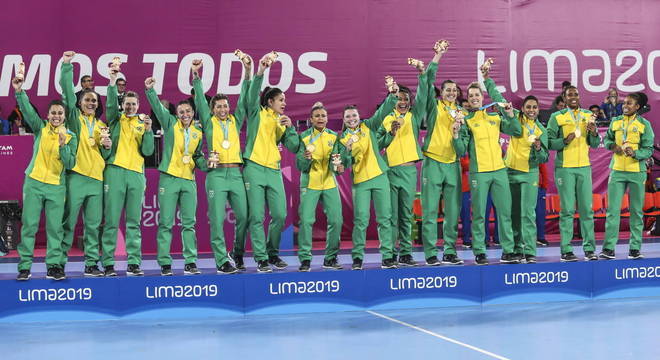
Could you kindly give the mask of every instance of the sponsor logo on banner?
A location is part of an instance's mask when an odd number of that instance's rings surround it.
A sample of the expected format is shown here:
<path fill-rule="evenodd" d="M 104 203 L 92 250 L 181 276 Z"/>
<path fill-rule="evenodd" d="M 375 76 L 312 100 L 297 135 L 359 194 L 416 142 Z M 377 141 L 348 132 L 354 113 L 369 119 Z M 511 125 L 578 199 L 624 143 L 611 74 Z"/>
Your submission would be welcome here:
<path fill-rule="evenodd" d="M 14 150 L 12 145 L 0 145 L 0 155 L 8 156 L 12 156 L 14 154 Z"/>

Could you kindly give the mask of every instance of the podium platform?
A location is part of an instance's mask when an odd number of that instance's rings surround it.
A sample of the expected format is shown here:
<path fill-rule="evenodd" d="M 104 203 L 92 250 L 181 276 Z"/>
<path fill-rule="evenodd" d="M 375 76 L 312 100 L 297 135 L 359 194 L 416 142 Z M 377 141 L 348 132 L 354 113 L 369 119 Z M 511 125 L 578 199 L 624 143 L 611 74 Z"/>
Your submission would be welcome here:
<path fill-rule="evenodd" d="M 618 260 L 568 263 L 548 262 L 533 264 L 476 266 L 470 263 L 463 266 L 420 267 L 383 270 L 373 261 L 365 270 L 317 271 L 298 273 L 292 263 L 289 271 L 264 274 L 251 272 L 232 275 L 215 275 L 208 267 L 203 275 L 162 277 L 154 268 L 142 277 L 126 277 L 122 272 L 117 278 L 84 278 L 79 274 L 69 273 L 69 279 L 58 281 L 35 278 L 25 282 L 16 281 L 4 274 L 0 283 L 0 322 L 15 322 L 149 318 L 154 319 L 228 317 L 238 317 L 254 314 L 284 314 L 365 310 L 450 307 L 495 304 L 528 303 L 634 297 L 660 296 L 660 257 L 638 260 Z"/>

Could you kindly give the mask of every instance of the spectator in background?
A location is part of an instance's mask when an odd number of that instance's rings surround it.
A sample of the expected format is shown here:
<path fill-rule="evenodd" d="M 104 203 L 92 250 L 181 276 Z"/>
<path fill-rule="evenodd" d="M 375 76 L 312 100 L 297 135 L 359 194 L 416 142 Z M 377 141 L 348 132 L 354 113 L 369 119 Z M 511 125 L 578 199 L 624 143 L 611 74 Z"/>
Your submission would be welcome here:
<path fill-rule="evenodd" d="M 11 133 L 11 125 L 9 121 L 9 120 L 3 118 L 2 115 L 2 108 L 0 105 L 0 135 L 10 135 Z"/>
<path fill-rule="evenodd" d="M 81 83 L 82 89 L 76 93 L 77 106 L 80 110 L 80 102 L 82 94 L 85 89 L 90 89 L 94 90 L 95 86 L 94 85 L 94 81 L 90 75 L 84 75 L 81 79 Z M 97 119 L 100 119 L 103 112 L 103 106 L 100 95 L 95 92 L 97 96 L 98 102 L 98 106 L 95 113 Z"/>
<path fill-rule="evenodd" d="M 34 133 L 30 127 L 27 123 L 23 121 L 23 114 L 17 104 L 10 114 L 8 118 L 11 127 L 10 134 L 17 135 L 24 135 L 28 133 Z M 35 112 L 40 116 L 34 104 L 30 103 Z"/>
<path fill-rule="evenodd" d="M 543 124 L 541 125 L 547 126 L 549 120 L 552 113 L 561 110 L 565 108 L 565 103 L 562 96 L 557 96 L 553 101 L 550 109 L 544 110 L 539 110 L 538 120 Z M 563 86 L 567 81 L 561 84 Z M 570 87 L 570 82 L 569 85 Z"/>
<path fill-rule="evenodd" d="M 623 102 L 619 100 L 618 93 L 615 88 L 610 88 L 608 92 L 608 96 L 604 100 L 603 104 L 600 106 L 603 111 L 608 123 L 615 117 L 623 114 L 623 107 L 622 109 Z"/>
<path fill-rule="evenodd" d="M 118 103 L 121 109 L 121 104 L 123 103 L 123 99 L 126 93 L 126 80 L 122 78 L 118 78 L 116 82 L 117 89 L 118 93 Z M 151 117 L 154 118 L 156 117 Z"/>
<path fill-rule="evenodd" d="M 594 104 L 589 107 L 589 110 L 593 113 L 597 115 L 596 122 L 598 127 L 603 126 L 607 126 L 609 123 L 603 111 L 599 106 Z"/>

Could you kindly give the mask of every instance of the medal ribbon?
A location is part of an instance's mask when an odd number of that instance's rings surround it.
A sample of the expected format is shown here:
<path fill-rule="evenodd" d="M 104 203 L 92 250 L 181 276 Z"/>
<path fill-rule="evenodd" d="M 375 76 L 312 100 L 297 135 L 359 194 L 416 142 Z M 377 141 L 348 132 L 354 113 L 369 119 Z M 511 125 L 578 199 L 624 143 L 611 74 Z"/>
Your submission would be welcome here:
<path fill-rule="evenodd" d="M 636 118 L 636 115 L 634 118 L 630 119 L 627 126 L 626 126 L 624 121 L 622 121 L 623 140 L 623 144 L 627 142 L 628 130 L 629 127 Z"/>
<path fill-rule="evenodd" d="M 184 135 L 184 155 L 186 155 L 186 157 L 189 153 L 189 150 L 188 150 L 190 142 L 190 129 L 189 127 L 183 129 Z"/>
<path fill-rule="evenodd" d="M 323 133 L 324 131 L 325 133 L 325 128 L 322 130 L 317 134 L 314 137 L 310 138 L 310 139 L 309 143 L 310 145 L 314 143 Z"/>
<path fill-rule="evenodd" d="M 85 120 L 86 125 L 88 130 L 89 138 L 93 138 L 94 129 L 95 127 L 96 121 L 92 116 L 88 117 L 83 116 Z M 92 120 L 90 123 L 87 119 L 92 118 Z"/>

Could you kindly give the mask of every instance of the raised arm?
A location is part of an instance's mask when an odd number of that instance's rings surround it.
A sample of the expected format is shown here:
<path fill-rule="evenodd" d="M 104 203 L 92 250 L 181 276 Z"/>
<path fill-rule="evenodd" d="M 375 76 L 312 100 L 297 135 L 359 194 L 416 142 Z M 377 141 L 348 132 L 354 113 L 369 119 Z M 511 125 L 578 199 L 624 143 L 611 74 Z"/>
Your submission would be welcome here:
<path fill-rule="evenodd" d="M 421 65 L 421 70 L 419 67 L 420 73 L 418 76 L 418 84 L 415 97 L 414 103 L 412 109 L 413 114 L 416 121 L 416 125 L 419 130 L 425 117 L 427 113 L 427 103 L 429 99 L 428 88 L 428 79 L 427 74 L 423 67 L 423 62 Z"/>
<path fill-rule="evenodd" d="M 156 81 L 153 77 L 150 77 L 145 80 L 145 92 L 148 100 L 153 111 L 156 116 L 156 120 L 160 123 L 163 130 L 165 132 L 169 131 L 176 122 L 176 118 L 172 115 L 169 112 L 162 104 L 159 99 L 153 87 Z"/>
<path fill-rule="evenodd" d="M 248 96 L 250 88 L 252 81 L 252 67 L 253 61 L 251 57 L 247 54 L 243 54 L 244 57 L 241 58 L 244 68 L 244 76 L 241 87 L 241 91 L 239 95 L 238 101 L 235 108 L 234 113 L 237 123 L 237 128 L 239 132 L 245 120 L 246 116 L 248 116 Z"/>
<path fill-rule="evenodd" d="M 199 117 L 202 127 L 204 131 L 208 131 L 207 127 L 210 123 L 210 120 L 212 116 L 212 112 L 206 99 L 203 88 L 203 85 L 199 76 L 199 70 L 203 67 L 202 60 L 193 60 L 191 67 L 191 71 L 193 76 L 194 102 L 195 108 Z"/>
<path fill-rule="evenodd" d="M 364 124 L 368 127 L 373 131 L 377 132 L 381 126 L 385 118 L 389 113 L 393 111 L 396 104 L 398 100 L 398 85 L 393 81 L 391 77 L 386 77 L 386 86 L 388 86 L 388 91 L 389 93 L 385 100 L 378 108 L 374 115 L 368 119 L 364 120 Z M 388 83 L 388 81 L 392 81 L 392 84 Z"/>
<path fill-rule="evenodd" d="M 24 79 L 16 77 L 12 81 L 12 85 L 15 91 L 16 98 L 19 108 L 23 115 L 23 119 L 36 135 L 40 132 L 44 125 L 44 121 L 41 119 L 32 106 L 26 93 L 22 89 Z"/>
<path fill-rule="evenodd" d="M 500 120 L 501 118 L 500 127 L 500 131 L 511 136 L 519 137 L 522 136 L 522 127 L 520 122 L 518 118 L 520 112 L 514 109 L 510 103 L 507 103 L 507 106 L 501 111 Z"/>
<path fill-rule="evenodd" d="M 60 77 L 60 85 L 62 89 L 62 99 L 66 107 L 66 124 L 68 128 L 76 134 L 80 134 L 79 110 L 76 105 L 77 98 L 74 91 L 73 82 L 73 66 L 71 62 L 75 55 L 75 52 L 71 51 L 67 51 L 63 53 Z"/>

